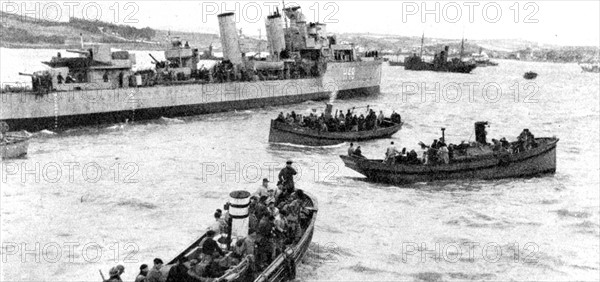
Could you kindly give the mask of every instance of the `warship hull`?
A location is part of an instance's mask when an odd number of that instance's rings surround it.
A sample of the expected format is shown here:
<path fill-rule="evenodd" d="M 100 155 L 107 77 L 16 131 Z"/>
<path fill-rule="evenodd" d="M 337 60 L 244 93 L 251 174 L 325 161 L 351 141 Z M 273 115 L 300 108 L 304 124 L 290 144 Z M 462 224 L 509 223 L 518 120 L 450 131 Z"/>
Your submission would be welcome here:
<path fill-rule="evenodd" d="M 61 130 L 67 128 L 111 123 L 140 121 L 165 117 L 169 118 L 280 105 L 298 103 L 310 100 L 322 100 L 336 98 L 342 99 L 379 93 L 381 78 L 381 60 L 354 62 L 329 62 L 324 74 L 317 78 L 241 82 L 172 85 L 96 90 L 61 91 L 47 93 L 42 95 L 30 93 L 1 93 L 1 113 L 0 120 L 5 121 L 12 130 L 22 130 L 35 131 L 45 129 Z"/>

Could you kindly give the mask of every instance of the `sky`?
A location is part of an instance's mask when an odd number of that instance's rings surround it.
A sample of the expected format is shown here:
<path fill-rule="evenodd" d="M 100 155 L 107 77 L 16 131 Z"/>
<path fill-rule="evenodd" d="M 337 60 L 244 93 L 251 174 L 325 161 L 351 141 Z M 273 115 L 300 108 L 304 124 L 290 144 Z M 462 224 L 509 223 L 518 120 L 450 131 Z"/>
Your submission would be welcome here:
<path fill-rule="evenodd" d="M 423 33 L 431 38 L 506 39 L 523 39 L 546 44 L 600 46 L 600 1 L 489 1 L 485 2 L 467 1 L 287 1 L 286 6 L 299 5 L 308 21 L 326 22 L 328 32 L 345 33 L 351 32 L 411 36 L 419 36 Z M 282 8 L 282 1 L 89 1 L 78 2 L 28 1 L 2 1 L 0 7 L 5 12 L 50 20 L 65 21 L 71 16 L 89 19 L 99 19 L 104 21 L 141 27 L 150 27 L 175 31 L 219 33 L 216 14 L 227 12 L 236 12 L 238 26 L 246 35 L 258 36 L 260 30 L 264 37 L 266 16 L 277 7 Z"/>

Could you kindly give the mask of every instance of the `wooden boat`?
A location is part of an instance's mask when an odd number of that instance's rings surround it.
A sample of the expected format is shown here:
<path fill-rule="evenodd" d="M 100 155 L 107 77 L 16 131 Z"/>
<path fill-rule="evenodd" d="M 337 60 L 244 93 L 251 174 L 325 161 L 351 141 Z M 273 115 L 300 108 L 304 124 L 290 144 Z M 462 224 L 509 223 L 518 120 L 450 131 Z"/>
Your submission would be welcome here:
<path fill-rule="evenodd" d="M 364 175 L 371 181 L 398 184 L 444 180 L 487 179 L 492 179 L 535 176 L 556 171 L 556 146 L 559 139 L 555 138 L 536 138 L 537 147 L 519 153 L 497 152 L 457 158 L 452 159 L 449 164 L 426 165 L 422 164 L 387 164 L 381 160 L 367 159 L 340 155 L 346 166 Z M 511 145 L 516 146 L 516 142 Z"/>
<path fill-rule="evenodd" d="M 294 267 L 300 263 L 310 244 L 313 236 L 318 209 L 318 203 L 315 197 L 308 193 L 304 192 L 307 204 L 307 208 L 310 212 L 309 222 L 297 244 L 287 246 L 284 252 L 278 256 L 264 269 L 256 273 L 253 273 L 251 262 L 253 259 L 249 257 L 244 258 L 238 265 L 226 271 L 224 275 L 213 280 L 216 282 L 245 282 L 249 281 L 264 282 L 288 281 L 294 279 L 296 270 Z M 169 269 L 182 257 L 190 257 L 199 252 L 199 245 L 207 235 L 205 233 L 181 252 L 165 266 L 161 270 L 163 277 L 167 277 Z"/>
<path fill-rule="evenodd" d="M 23 156 L 27 154 L 29 143 L 29 138 L 27 137 L 8 135 L 0 143 L 0 147 L 1 155 L 2 159 L 7 159 L 18 158 Z"/>
<path fill-rule="evenodd" d="M 382 126 L 373 130 L 356 131 L 346 132 L 325 132 L 309 128 L 292 125 L 274 120 L 272 119 L 269 136 L 269 142 L 278 143 L 285 143 L 310 146 L 328 146 L 340 144 L 347 142 L 363 141 L 390 137 L 402 128 L 403 123 L 393 123 L 387 120 L 383 122 Z"/>
<path fill-rule="evenodd" d="M 534 79 L 536 78 L 538 74 L 534 72 L 530 71 L 531 72 L 526 72 L 523 77 L 526 79 Z"/>

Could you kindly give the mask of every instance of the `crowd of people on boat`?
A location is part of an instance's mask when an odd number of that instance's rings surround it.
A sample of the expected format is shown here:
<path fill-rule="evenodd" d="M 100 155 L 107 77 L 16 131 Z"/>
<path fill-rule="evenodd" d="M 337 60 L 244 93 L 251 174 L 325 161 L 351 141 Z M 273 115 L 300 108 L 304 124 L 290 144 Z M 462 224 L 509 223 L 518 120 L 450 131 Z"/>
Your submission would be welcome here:
<path fill-rule="evenodd" d="M 463 142 L 459 145 L 451 144 L 446 144 L 444 137 L 434 140 L 431 145 L 427 145 L 422 142 L 418 142 L 423 152 L 421 159 L 415 149 L 408 152 L 406 148 L 398 150 L 393 141 L 386 150 L 383 162 L 390 164 L 401 164 L 418 165 L 422 164 L 426 165 L 449 164 L 454 160 L 455 156 L 462 155 L 466 155 L 467 148 L 479 145 L 490 146 L 491 152 L 498 153 L 508 153 L 510 154 L 523 152 L 537 147 L 538 145 L 533 134 L 528 129 L 524 129 L 518 137 L 516 142 L 510 143 L 506 138 L 496 139 L 492 139 L 492 144 L 470 144 Z M 348 155 L 353 157 L 364 158 L 359 146 L 355 147 L 351 142 L 348 151 Z"/>
<path fill-rule="evenodd" d="M 232 218 L 228 212 L 229 204 L 224 205 L 225 212 L 218 208 L 214 215 L 215 221 L 208 229 L 204 238 L 198 245 L 198 249 L 187 256 L 181 256 L 174 265 L 170 266 L 168 272 L 161 270 L 165 265 L 159 257 L 154 260 L 154 265 L 150 270 L 145 263 L 140 268 L 140 272 L 135 281 L 140 282 L 208 282 L 224 275 L 226 271 L 236 266 L 246 258 L 248 259 L 253 273 L 258 273 L 267 266 L 290 245 L 298 243 L 310 222 L 310 211 L 308 199 L 303 191 L 294 187 L 293 176 L 298 174 L 292 166 L 292 161 L 288 161 L 278 176 L 277 188 L 269 187 L 269 180 L 265 178 L 261 186 L 251 195 L 249 204 L 248 235 L 244 238 L 236 240 L 229 252 L 222 249 L 220 244 L 226 244 L 227 234 L 231 228 Z M 110 277 L 104 282 L 120 282 L 124 269 L 123 265 L 119 265 L 110 269 L 109 273 Z"/>
<path fill-rule="evenodd" d="M 275 120 L 282 123 L 327 132 L 353 132 L 369 130 L 373 130 L 384 127 L 384 123 L 389 122 L 395 124 L 399 124 L 402 122 L 400 114 L 393 111 L 388 119 L 381 110 L 378 115 L 374 110 L 367 107 L 366 113 L 356 113 L 355 108 L 347 110 L 346 114 L 341 110 L 336 110 L 335 114 L 329 116 L 325 113 L 317 114 L 312 112 L 307 116 L 297 114 L 293 111 L 285 115 L 282 111 Z"/>

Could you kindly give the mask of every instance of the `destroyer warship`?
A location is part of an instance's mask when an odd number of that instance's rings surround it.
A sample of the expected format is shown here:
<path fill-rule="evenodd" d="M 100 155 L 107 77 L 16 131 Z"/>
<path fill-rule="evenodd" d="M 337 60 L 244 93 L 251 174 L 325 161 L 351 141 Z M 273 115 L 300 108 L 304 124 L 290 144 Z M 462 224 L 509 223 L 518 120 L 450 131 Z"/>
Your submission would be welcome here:
<path fill-rule="evenodd" d="M 311 100 L 320 100 L 376 94 L 380 89 L 382 61 L 375 52 L 369 52 L 362 56 L 356 52 L 353 44 L 339 44 L 334 36 L 328 36 L 325 23 L 307 23 L 299 7 L 288 7 L 283 10 L 283 15 L 276 11 L 265 19 L 270 54 L 266 59 L 246 56 L 242 51 L 233 12 L 217 15 L 223 52 L 223 58 L 210 68 L 198 67 L 198 62 L 211 56 L 178 41 L 173 42 L 171 48 L 164 51 L 166 61 L 155 60 L 155 69 L 134 72 L 132 68 L 136 61 L 134 55 L 126 51 L 112 51 L 109 45 L 95 45 L 85 49 L 67 51 L 78 53 L 78 57 L 61 57 L 59 53 L 48 62 L 43 62 L 52 69 L 31 74 L 32 86 L 25 91 L 6 89 L 0 94 L 2 98 L 0 120 L 5 122 L 14 130 L 26 130 L 33 131 L 45 129 L 59 130 L 70 127 L 153 119 L 163 117 L 176 117 L 295 103 Z"/>

